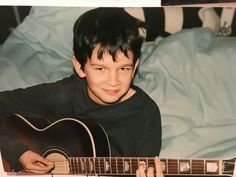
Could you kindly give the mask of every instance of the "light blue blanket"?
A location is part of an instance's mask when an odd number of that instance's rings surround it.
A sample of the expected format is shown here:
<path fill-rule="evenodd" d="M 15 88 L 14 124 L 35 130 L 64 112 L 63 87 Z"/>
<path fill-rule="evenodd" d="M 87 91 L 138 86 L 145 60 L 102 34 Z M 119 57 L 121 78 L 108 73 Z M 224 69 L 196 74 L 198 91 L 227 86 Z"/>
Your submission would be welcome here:
<path fill-rule="evenodd" d="M 135 83 L 146 91 L 156 102 L 159 105 L 162 117 L 163 131 L 163 144 L 161 154 L 162 157 L 234 157 L 236 154 L 236 135 L 235 137 L 236 124 L 236 37 L 215 37 L 210 29 L 199 28 L 182 31 L 164 39 L 157 43 L 145 43 L 142 49 L 143 53 L 138 74 L 135 78 Z M 31 13 L 0 48 L 0 90 L 9 90 L 20 87 L 25 87 L 45 82 L 52 82 L 70 75 L 73 71 L 71 63 L 72 51 L 72 26 L 77 17 L 90 8 L 34 7 Z"/>

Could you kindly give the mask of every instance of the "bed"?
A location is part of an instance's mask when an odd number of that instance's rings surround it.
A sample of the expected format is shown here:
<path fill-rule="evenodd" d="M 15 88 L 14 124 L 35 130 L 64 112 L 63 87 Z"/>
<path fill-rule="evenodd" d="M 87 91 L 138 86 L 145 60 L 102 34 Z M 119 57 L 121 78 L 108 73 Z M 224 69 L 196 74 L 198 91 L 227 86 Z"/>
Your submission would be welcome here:
<path fill-rule="evenodd" d="M 236 38 L 232 34 L 222 35 L 220 23 L 220 18 L 217 14 L 217 9 L 209 8 L 199 8 L 187 9 L 168 7 L 164 8 L 126 8 L 127 12 L 136 17 L 153 23 L 145 30 L 146 41 L 143 46 L 140 66 L 134 82 L 148 93 L 158 104 L 161 112 L 163 133 L 163 142 L 160 156 L 164 158 L 233 158 L 236 154 L 236 93 Z M 71 63 L 72 49 L 72 26 L 77 17 L 91 8 L 79 7 L 32 7 L 30 14 L 14 31 L 0 48 L 0 91 L 9 90 L 21 87 L 26 87 L 45 82 L 52 82 L 70 75 L 73 71 Z M 193 24 L 184 24 L 182 14 L 174 19 L 170 18 L 171 14 L 178 14 L 183 11 L 191 13 L 196 12 L 189 21 L 193 21 Z M 162 15 L 157 16 L 157 22 L 151 17 L 153 13 Z M 163 20 L 163 13 L 165 17 L 165 24 Z"/>

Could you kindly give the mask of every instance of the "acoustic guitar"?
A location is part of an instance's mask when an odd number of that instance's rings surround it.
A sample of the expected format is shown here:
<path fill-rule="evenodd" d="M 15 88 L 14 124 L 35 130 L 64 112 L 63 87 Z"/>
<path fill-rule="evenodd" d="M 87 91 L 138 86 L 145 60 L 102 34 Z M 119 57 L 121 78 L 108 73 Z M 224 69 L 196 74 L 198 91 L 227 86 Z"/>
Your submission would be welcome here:
<path fill-rule="evenodd" d="M 146 157 L 111 157 L 111 151 L 108 137 L 103 127 L 96 122 L 87 120 L 78 120 L 74 118 L 64 118 L 47 125 L 36 126 L 30 121 L 21 115 L 15 114 L 9 119 L 9 129 L 26 145 L 34 151 L 39 153 L 39 154 L 55 163 L 55 168 L 49 173 L 56 174 L 76 174 L 93 176 L 94 175 L 135 175 L 139 165 L 142 165 L 146 168 L 155 166 L 154 162 L 154 158 Z M 194 159 L 186 158 L 182 159 L 166 158 L 161 158 L 161 161 L 164 174 L 174 176 L 178 175 L 183 176 L 230 176 L 235 175 L 235 158 L 231 159 L 206 159 L 198 158 Z"/>

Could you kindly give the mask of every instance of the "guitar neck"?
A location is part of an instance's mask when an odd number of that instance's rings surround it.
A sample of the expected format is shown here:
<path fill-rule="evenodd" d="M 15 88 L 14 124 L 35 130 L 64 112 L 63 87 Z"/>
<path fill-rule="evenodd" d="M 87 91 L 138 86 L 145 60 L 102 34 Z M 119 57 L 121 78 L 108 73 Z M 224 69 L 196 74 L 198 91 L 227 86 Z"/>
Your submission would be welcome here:
<path fill-rule="evenodd" d="M 69 160 L 70 169 L 70 173 L 77 174 L 82 174 L 95 175 L 93 174 L 102 175 L 135 175 L 137 169 L 139 165 L 143 165 L 146 170 L 149 167 L 155 167 L 154 158 L 147 158 L 139 157 L 141 158 L 134 157 L 136 158 L 130 157 L 131 158 L 125 157 L 97 157 L 93 158 L 89 157 L 70 157 Z M 235 164 L 235 159 L 229 160 L 200 159 L 161 159 L 163 173 L 166 175 L 194 175 L 196 176 L 209 175 L 213 176 L 226 175 L 232 176 Z"/>

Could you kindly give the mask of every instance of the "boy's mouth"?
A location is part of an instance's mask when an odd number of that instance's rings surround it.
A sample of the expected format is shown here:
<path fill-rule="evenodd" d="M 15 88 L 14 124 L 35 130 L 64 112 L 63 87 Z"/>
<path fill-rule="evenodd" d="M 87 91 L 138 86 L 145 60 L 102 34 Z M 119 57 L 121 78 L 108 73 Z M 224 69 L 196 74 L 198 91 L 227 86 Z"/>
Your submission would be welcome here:
<path fill-rule="evenodd" d="M 103 91 L 109 95 L 115 95 L 120 91 L 117 89 L 113 90 L 115 89 L 103 89 Z"/>

